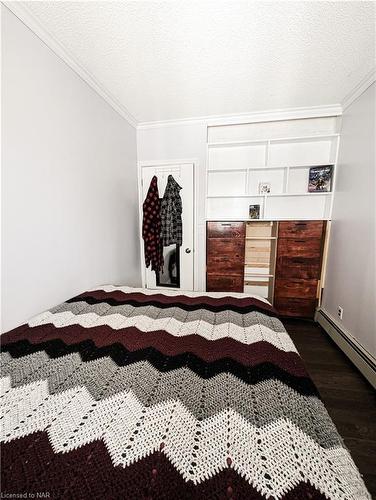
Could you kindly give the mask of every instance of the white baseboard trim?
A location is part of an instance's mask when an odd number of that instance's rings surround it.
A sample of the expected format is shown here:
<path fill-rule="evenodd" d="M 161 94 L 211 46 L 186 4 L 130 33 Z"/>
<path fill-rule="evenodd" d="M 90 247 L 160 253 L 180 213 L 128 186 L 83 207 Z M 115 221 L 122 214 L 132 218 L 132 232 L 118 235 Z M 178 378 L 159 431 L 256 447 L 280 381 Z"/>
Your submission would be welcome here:
<path fill-rule="evenodd" d="M 374 388 L 376 388 L 376 365 L 375 360 L 368 352 L 364 350 L 354 338 L 341 328 L 339 324 L 323 309 L 318 309 L 315 316 L 315 319 L 331 338 L 353 363 Z"/>

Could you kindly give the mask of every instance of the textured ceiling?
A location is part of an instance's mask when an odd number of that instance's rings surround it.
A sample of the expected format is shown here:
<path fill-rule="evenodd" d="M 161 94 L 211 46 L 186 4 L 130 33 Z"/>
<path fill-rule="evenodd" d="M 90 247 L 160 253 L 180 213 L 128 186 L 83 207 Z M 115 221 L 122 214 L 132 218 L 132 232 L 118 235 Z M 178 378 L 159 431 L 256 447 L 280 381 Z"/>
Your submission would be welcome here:
<path fill-rule="evenodd" d="M 184 1 L 50 2 L 22 2 L 48 33 L 61 43 L 139 122 L 151 121 L 331 104 L 340 103 L 345 96 L 375 65 L 375 2 L 315 2 L 189 1 Z"/>

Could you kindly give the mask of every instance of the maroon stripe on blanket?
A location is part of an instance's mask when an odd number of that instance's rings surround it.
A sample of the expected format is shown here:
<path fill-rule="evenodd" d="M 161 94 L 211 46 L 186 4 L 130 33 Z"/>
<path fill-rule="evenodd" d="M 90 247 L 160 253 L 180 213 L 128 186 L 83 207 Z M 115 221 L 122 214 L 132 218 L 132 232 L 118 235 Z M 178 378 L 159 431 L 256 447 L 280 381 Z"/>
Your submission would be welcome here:
<path fill-rule="evenodd" d="M 91 297 L 100 300 L 112 299 L 120 302 L 126 300 L 135 301 L 141 303 L 157 302 L 164 304 L 173 304 L 180 303 L 186 305 L 207 305 L 216 307 L 229 306 L 243 307 L 245 308 L 253 306 L 263 310 L 276 313 L 275 309 L 270 304 L 252 297 L 236 298 L 228 296 L 220 298 L 216 298 L 203 295 L 198 297 L 190 297 L 183 295 L 169 296 L 161 294 L 145 294 L 138 292 L 134 292 L 128 293 L 117 290 L 118 291 L 107 292 L 103 290 L 94 290 L 85 292 L 75 297 L 75 300 L 82 298 L 83 299 Z"/>
<path fill-rule="evenodd" d="M 72 500 L 120 499 L 149 500 L 196 500 L 200 499 L 211 500 L 225 499 L 242 500 L 265 500 L 265 496 L 261 494 L 231 468 L 223 470 L 197 486 L 191 481 L 186 482 L 164 454 L 158 451 L 125 468 L 113 465 L 104 443 L 100 441 L 93 442 L 67 453 L 54 453 L 45 432 L 37 432 L 26 437 L 17 439 L 2 445 L 1 490 L 3 494 L 20 492 L 37 493 L 49 493 L 49 499 L 66 498 Z M 301 483 L 280 497 L 283 500 L 326 500 L 326 497 L 309 484 Z M 266 476 L 269 469 L 265 468 Z"/>
<path fill-rule="evenodd" d="M 24 338 L 24 332 L 28 331 L 30 329 L 29 324 L 25 323 L 16 328 L 13 329 L 0 335 L 0 341 L 1 345 L 4 345 L 11 342 L 14 342 L 23 338 Z"/>
<path fill-rule="evenodd" d="M 136 351 L 152 347 L 167 357 L 189 352 L 194 354 L 206 362 L 211 362 L 225 358 L 230 358 L 246 366 L 255 366 L 261 363 L 270 362 L 287 372 L 296 376 L 308 376 L 300 357 L 296 352 L 286 352 L 265 341 L 260 341 L 249 345 L 241 343 L 231 338 L 226 338 L 215 340 L 208 340 L 198 335 L 191 335 L 183 337 L 176 337 L 163 330 L 145 333 L 134 327 L 130 327 L 118 330 L 114 330 L 108 326 L 98 326 L 90 328 L 86 328 L 80 325 L 72 325 L 56 329 L 51 323 L 27 329 L 17 340 L 27 339 L 34 344 L 46 342 L 51 340 L 60 339 L 67 345 L 77 344 L 86 340 L 92 340 L 98 348 L 118 343 L 122 345 L 129 351 Z"/>

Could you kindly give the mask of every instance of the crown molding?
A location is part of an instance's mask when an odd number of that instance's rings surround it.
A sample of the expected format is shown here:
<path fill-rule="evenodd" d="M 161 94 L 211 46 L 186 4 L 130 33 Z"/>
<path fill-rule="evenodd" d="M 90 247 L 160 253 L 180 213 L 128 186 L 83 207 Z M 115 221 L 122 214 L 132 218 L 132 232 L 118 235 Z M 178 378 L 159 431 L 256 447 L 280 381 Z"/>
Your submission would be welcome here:
<path fill-rule="evenodd" d="M 376 80 L 376 68 L 374 68 L 368 73 L 367 73 L 363 79 L 346 95 L 342 102 L 342 107 L 343 111 L 349 107 L 360 95 L 366 91 L 369 86 L 373 84 Z"/>
<path fill-rule="evenodd" d="M 145 122 L 142 122 L 137 125 L 137 130 L 142 130 L 169 126 L 201 124 L 207 126 L 218 126 L 272 121 L 287 120 L 322 117 L 338 116 L 342 115 L 342 106 L 339 104 L 307 107 L 292 108 L 234 114 L 204 116 L 180 119 Z"/>
<path fill-rule="evenodd" d="M 31 12 L 24 3 L 14 1 L 10 2 L 6 1 L 1 3 L 6 7 L 24 24 L 61 59 L 84 81 L 101 97 L 121 116 L 133 127 L 137 127 L 137 120 L 104 86 L 85 68 L 78 61 L 60 42 L 47 31 Z"/>

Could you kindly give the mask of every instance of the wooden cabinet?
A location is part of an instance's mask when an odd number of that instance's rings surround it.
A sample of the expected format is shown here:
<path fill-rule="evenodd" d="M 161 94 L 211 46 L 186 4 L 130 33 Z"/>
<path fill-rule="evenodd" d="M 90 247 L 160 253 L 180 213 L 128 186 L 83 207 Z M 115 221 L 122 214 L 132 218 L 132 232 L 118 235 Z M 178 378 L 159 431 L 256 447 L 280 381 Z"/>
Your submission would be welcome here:
<path fill-rule="evenodd" d="M 244 292 L 265 297 L 273 304 L 281 316 L 309 318 L 313 318 L 319 295 L 322 264 L 322 258 L 326 227 L 326 221 L 251 221 L 247 222 L 207 222 L 207 291 L 231 292 Z"/>
<path fill-rule="evenodd" d="M 285 316 L 313 318 L 317 302 L 321 272 L 322 256 L 326 225 L 325 221 L 280 221 L 279 226 L 277 246 L 276 276 L 274 294 L 274 305 L 280 314 Z"/>
<path fill-rule="evenodd" d="M 325 222 L 323 221 L 282 221 L 279 225 L 279 238 L 314 238 L 319 239 L 321 238 Z"/>
<path fill-rule="evenodd" d="M 208 238 L 222 238 L 239 239 L 244 242 L 245 234 L 245 222 L 207 222 L 207 234 Z"/>
<path fill-rule="evenodd" d="M 245 243 L 245 222 L 207 222 L 207 291 L 239 292 L 243 292 Z"/>

